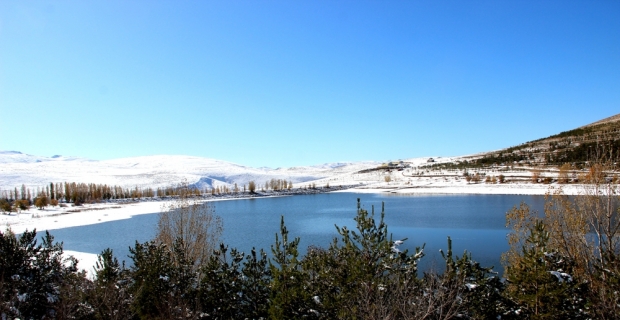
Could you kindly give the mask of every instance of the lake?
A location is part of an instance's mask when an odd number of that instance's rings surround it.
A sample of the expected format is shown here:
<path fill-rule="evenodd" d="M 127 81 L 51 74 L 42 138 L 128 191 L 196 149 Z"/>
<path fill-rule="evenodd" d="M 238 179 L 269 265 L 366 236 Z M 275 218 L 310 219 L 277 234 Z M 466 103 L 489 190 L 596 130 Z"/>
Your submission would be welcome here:
<path fill-rule="evenodd" d="M 442 269 L 444 264 L 438 249 L 447 249 L 447 236 L 452 237 L 454 253 L 460 256 L 465 249 L 472 253 L 473 259 L 485 266 L 494 266 L 497 271 L 502 271 L 499 261 L 501 253 L 508 249 L 506 237 L 508 231 L 505 227 L 505 212 L 524 201 L 539 212 L 544 208 L 544 197 L 529 195 L 403 195 L 340 193 L 326 193 L 313 195 L 218 201 L 209 203 L 222 218 L 224 223 L 223 241 L 228 245 L 248 253 L 252 247 L 262 248 L 269 253 L 280 224 L 280 217 L 284 215 L 285 223 L 289 231 L 289 238 L 301 237 L 300 247 L 302 254 L 309 245 L 327 247 L 334 237 L 338 236 L 334 225 L 355 229 L 355 221 L 357 198 L 361 199 L 362 207 L 370 211 L 374 205 L 376 218 L 380 218 L 381 202 L 385 203 L 385 221 L 394 240 L 409 238 L 400 248 L 412 250 L 425 244 L 425 256 L 422 261 L 422 269 L 435 268 Z M 64 249 L 98 254 L 109 246 L 120 260 L 130 260 L 128 247 L 134 245 L 135 241 L 146 242 L 155 236 L 158 214 L 137 215 L 130 219 L 107 222 L 98 224 L 60 229 L 50 231 L 57 241 L 64 241 Z"/>

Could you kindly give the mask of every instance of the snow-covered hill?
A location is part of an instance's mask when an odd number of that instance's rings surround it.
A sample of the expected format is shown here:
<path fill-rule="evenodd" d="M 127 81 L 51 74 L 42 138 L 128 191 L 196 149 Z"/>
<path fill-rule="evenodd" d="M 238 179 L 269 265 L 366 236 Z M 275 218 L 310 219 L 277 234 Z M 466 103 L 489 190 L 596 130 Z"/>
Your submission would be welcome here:
<path fill-rule="evenodd" d="M 188 156 L 168 155 L 147 156 L 100 161 L 81 158 L 60 156 L 46 157 L 30 155 L 15 151 L 0 151 L 0 189 L 10 189 L 24 184 L 29 187 L 43 186 L 53 182 L 79 182 L 116 185 L 127 187 L 163 187 L 172 186 L 184 181 L 201 188 L 224 185 L 231 186 L 237 183 L 240 187 L 252 180 L 260 184 L 272 179 L 283 179 L 297 184 L 345 174 L 349 175 L 357 171 L 377 166 L 378 162 L 338 163 L 331 163 L 313 166 L 274 169 L 266 168 L 254 168 L 214 159 Z"/>

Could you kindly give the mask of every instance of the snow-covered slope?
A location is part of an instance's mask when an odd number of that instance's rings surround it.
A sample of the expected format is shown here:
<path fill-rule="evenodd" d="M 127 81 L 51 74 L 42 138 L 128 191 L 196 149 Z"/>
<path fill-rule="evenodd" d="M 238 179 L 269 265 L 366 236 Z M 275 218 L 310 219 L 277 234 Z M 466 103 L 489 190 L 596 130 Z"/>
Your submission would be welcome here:
<path fill-rule="evenodd" d="M 271 179 L 282 179 L 296 183 L 311 181 L 354 172 L 376 166 L 377 162 L 339 163 L 331 163 L 314 166 L 272 169 L 268 168 L 254 168 L 214 159 L 188 156 L 170 155 L 149 156 L 98 161 L 74 157 L 65 157 L 61 156 L 45 157 L 29 155 L 14 151 L 0 151 L 0 189 L 14 188 L 23 184 L 33 187 L 46 185 L 52 182 L 81 182 L 124 186 L 129 187 L 163 187 L 172 186 L 184 181 L 201 188 L 224 185 L 231 186 L 236 183 L 240 186 L 253 180 L 259 184 Z"/>
<path fill-rule="evenodd" d="M 22 153 L 18 151 L 0 151 L 0 164 L 13 163 L 34 163 L 52 161 L 72 161 L 76 160 L 89 161 L 86 159 L 74 157 L 66 157 L 59 155 L 55 155 L 51 157 L 47 157 L 35 156 Z"/>

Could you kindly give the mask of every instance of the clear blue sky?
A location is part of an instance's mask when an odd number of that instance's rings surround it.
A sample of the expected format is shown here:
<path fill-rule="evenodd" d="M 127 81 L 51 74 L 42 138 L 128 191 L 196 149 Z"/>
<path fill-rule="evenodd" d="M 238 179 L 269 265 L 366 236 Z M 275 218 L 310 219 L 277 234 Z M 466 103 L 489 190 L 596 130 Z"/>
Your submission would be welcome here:
<path fill-rule="evenodd" d="M 163 154 L 180 154 L 215 158 L 251 166 L 299 166 L 341 161 L 392 160 L 423 156 L 463 155 L 507 147 L 564 131 L 620 113 L 620 1 L 142 1 L 24 1 L 0 0 L 0 150 L 16 150 L 35 155 L 69 155 L 101 160 L 124 157 Z"/>

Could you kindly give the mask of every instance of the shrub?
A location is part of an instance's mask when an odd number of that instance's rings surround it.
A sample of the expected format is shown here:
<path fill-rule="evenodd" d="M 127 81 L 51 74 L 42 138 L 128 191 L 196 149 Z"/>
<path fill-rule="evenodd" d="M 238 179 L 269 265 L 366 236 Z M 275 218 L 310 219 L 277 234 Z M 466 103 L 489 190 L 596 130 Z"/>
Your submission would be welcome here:
<path fill-rule="evenodd" d="M 0 199 L 0 211 L 7 214 L 12 211 L 12 207 L 10 202 L 6 199 Z"/>
<path fill-rule="evenodd" d="M 35 200 L 34 203 L 37 208 L 41 210 L 49 204 L 49 199 L 47 196 L 43 195 L 39 195 Z"/>

